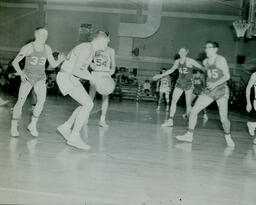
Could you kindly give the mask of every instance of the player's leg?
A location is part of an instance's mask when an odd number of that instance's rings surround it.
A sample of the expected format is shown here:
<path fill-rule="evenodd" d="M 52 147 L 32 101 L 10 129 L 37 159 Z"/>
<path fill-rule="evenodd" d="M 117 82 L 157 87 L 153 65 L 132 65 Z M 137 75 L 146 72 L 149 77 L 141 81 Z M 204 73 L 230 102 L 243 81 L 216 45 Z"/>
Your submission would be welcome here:
<path fill-rule="evenodd" d="M 191 110 L 189 117 L 189 124 L 187 133 L 183 134 L 185 135 L 180 135 L 176 136 L 177 139 L 183 141 L 192 142 L 193 138 L 193 134 L 196 124 L 197 124 L 198 114 L 209 105 L 213 102 L 213 99 L 208 96 L 204 94 L 203 94 L 199 96 L 195 103 L 195 104 Z"/>
<path fill-rule="evenodd" d="M 33 136 L 38 136 L 37 126 L 37 122 L 40 115 L 43 109 L 46 98 L 47 88 L 46 89 L 46 84 L 45 80 L 39 80 L 34 86 L 34 90 L 36 97 L 36 104 L 33 111 L 33 115 L 30 123 L 28 127 L 28 128 L 30 132 Z"/>
<path fill-rule="evenodd" d="M 19 136 L 18 127 L 18 119 L 20 118 L 23 106 L 26 100 L 28 95 L 32 88 L 32 85 L 27 81 L 23 82 L 22 81 L 19 89 L 18 98 L 18 99 L 13 109 L 13 112 L 11 126 L 11 136 L 15 136 L 13 137 Z"/>
<path fill-rule="evenodd" d="M 164 126 L 162 127 L 173 126 L 173 118 L 175 114 L 177 106 L 177 103 L 181 96 L 183 92 L 184 91 L 180 88 L 176 87 L 175 88 L 173 92 L 171 103 L 170 110 L 170 115 L 168 120 L 163 124 L 161 125 Z"/>
<path fill-rule="evenodd" d="M 225 139 L 228 146 L 231 147 L 235 147 L 235 144 L 232 139 L 230 133 L 230 122 L 228 118 L 228 97 L 226 96 L 224 96 L 217 100 L 217 106 L 218 104 L 220 118 L 224 131 L 225 135 Z"/>

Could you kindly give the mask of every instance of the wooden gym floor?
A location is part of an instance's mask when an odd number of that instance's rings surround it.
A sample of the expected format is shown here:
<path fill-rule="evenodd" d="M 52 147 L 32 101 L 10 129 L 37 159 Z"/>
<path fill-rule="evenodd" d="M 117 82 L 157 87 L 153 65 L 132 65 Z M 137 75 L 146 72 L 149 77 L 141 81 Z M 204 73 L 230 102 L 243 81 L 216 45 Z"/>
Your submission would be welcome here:
<path fill-rule="evenodd" d="M 38 127 L 40 136 L 36 138 L 32 137 L 26 129 L 31 115 L 29 100 L 23 108 L 23 118 L 20 124 L 21 137 L 17 138 L 10 138 L 11 108 L 16 98 L 8 96 L 12 102 L 8 106 L 0 107 L 0 204 L 29 204 L 126 205 L 170 205 L 174 204 L 195 205 L 256 205 L 256 145 L 252 144 L 253 138 L 248 135 L 246 124 L 247 116 L 232 112 L 228 113 L 232 124 L 232 134 L 237 147 L 233 151 L 226 147 L 217 110 L 210 110 L 208 114 L 209 120 L 204 123 L 200 114 L 193 144 L 176 141 L 175 136 L 186 131 L 186 121 L 181 118 L 184 108 L 178 108 L 175 118 L 173 128 L 164 128 L 160 126 L 167 117 L 163 107 L 160 113 L 155 112 L 156 105 L 152 103 L 125 101 L 111 101 L 107 117 L 110 128 L 105 130 L 97 125 L 100 115 L 100 100 L 96 100 L 88 126 L 83 127 L 81 134 L 91 147 L 90 151 L 83 151 L 67 146 L 64 140 L 56 131 L 56 127 L 66 120 L 76 106 L 74 102 L 67 97 L 48 96 Z"/>

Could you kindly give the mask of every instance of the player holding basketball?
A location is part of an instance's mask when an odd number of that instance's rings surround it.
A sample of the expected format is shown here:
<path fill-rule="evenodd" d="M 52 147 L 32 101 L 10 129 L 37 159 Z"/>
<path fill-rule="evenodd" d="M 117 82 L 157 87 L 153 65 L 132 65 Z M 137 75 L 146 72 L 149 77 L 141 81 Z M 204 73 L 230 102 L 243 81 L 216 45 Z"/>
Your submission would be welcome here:
<path fill-rule="evenodd" d="M 44 28 L 38 28 L 34 31 L 35 39 L 33 42 L 29 43 L 22 47 L 18 54 L 12 63 L 13 67 L 20 76 L 22 81 L 19 89 L 18 100 L 13 109 L 13 113 L 11 125 L 11 136 L 15 137 L 19 136 L 18 127 L 18 120 L 21 115 L 22 108 L 32 88 L 34 88 L 37 98 L 37 102 L 33 112 L 32 120 L 31 121 L 27 128 L 33 136 L 38 136 L 37 126 L 37 122 L 41 112 L 43 108 L 46 97 L 46 83 L 45 64 L 48 59 L 51 66 L 54 67 L 58 66 L 66 57 L 63 55 L 59 55 L 57 62 L 54 59 L 51 48 L 45 43 L 47 39 L 48 35 L 48 31 Z M 22 71 L 18 63 L 25 57 L 25 66 Z"/>
<path fill-rule="evenodd" d="M 247 103 L 246 108 L 247 112 L 251 112 L 252 108 L 252 106 L 250 98 L 251 92 L 251 88 L 254 87 L 254 92 L 256 96 L 256 72 L 254 72 L 251 76 L 247 86 L 246 89 L 246 97 Z M 247 122 L 248 129 L 251 136 L 254 136 L 255 134 L 256 122 Z M 256 109 L 256 97 L 253 102 L 253 107 L 255 111 Z M 253 142 L 255 145 L 256 143 L 256 136 Z"/>
<path fill-rule="evenodd" d="M 216 42 L 208 41 L 205 45 L 205 49 L 207 57 L 203 62 L 207 72 L 207 78 L 206 80 L 207 86 L 203 93 L 199 96 L 196 102 L 191 111 L 189 118 L 189 123 L 188 130 L 186 134 L 180 136 L 176 136 L 177 139 L 183 141 L 192 142 L 193 138 L 193 132 L 197 122 L 198 113 L 209 105 L 214 101 L 216 101 L 218 106 L 221 122 L 224 129 L 225 137 L 226 142 L 229 147 L 234 147 L 235 145 L 231 137 L 230 132 L 230 122 L 228 118 L 228 106 L 229 90 L 226 84 L 230 77 L 229 68 L 227 64 L 226 60 L 223 56 L 216 54 L 220 45 Z"/>
<path fill-rule="evenodd" d="M 82 43 L 78 45 L 70 51 L 67 58 L 62 65 L 61 70 L 57 75 L 57 83 L 59 88 L 63 95 L 68 95 L 80 104 L 73 112 L 69 119 L 65 123 L 61 125 L 57 128 L 58 130 L 63 136 L 67 141 L 67 144 L 75 147 L 81 149 L 88 149 L 91 147 L 81 140 L 80 131 L 85 121 L 87 121 L 90 113 L 93 107 L 93 102 L 83 86 L 80 81 L 80 79 L 85 79 L 93 81 L 95 80 L 88 70 L 88 67 L 91 63 L 94 57 L 96 51 L 101 50 L 105 50 L 107 46 L 110 39 L 106 33 L 102 31 L 98 31 L 91 43 Z M 73 125 L 73 129 L 71 129 Z"/>
<path fill-rule="evenodd" d="M 204 69 L 201 65 L 191 58 L 187 57 L 187 55 L 189 51 L 187 48 L 180 48 L 179 53 L 180 58 L 176 60 L 175 60 L 174 64 L 171 69 L 167 71 L 160 75 L 157 75 L 152 78 L 155 80 L 157 80 L 172 73 L 177 69 L 179 70 L 179 76 L 177 80 L 176 85 L 174 89 L 171 102 L 170 113 L 169 119 L 163 124 L 161 125 L 165 127 L 172 126 L 173 126 L 173 118 L 175 114 L 178 100 L 179 100 L 184 91 L 185 92 L 186 106 L 186 113 L 188 116 L 191 110 L 191 101 L 193 89 L 192 78 L 193 80 L 193 66 L 198 67 L 196 68 Z"/>
<path fill-rule="evenodd" d="M 112 48 L 108 47 L 104 50 L 100 50 L 96 51 L 93 61 L 94 62 L 90 65 L 93 71 L 92 70 L 92 75 L 97 78 L 103 77 L 107 77 L 111 78 L 111 77 L 115 72 L 115 66 L 116 68 L 115 59 L 115 50 Z M 102 127 L 107 128 L 110 126 L 106 123 L 105 119 L 108 107 L 109 95 L 102 95 L 102 100 L 101 115 L 100 119 L 99 124 Z M 90 85 L 90 89 L 89 94 L 93 101 L 96 93 L 96 88 L 94 84 L 92 82 Z"/>

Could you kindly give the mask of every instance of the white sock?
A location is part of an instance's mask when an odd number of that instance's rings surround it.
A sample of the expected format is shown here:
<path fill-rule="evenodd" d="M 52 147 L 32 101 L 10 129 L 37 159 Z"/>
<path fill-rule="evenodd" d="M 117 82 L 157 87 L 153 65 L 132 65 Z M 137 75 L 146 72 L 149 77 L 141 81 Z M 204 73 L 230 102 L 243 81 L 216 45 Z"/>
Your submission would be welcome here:
<path fill-rule="evenodd" d="M 105 121 L 105 115 L 101 115 L 100 120 L 101 121 Z"/>

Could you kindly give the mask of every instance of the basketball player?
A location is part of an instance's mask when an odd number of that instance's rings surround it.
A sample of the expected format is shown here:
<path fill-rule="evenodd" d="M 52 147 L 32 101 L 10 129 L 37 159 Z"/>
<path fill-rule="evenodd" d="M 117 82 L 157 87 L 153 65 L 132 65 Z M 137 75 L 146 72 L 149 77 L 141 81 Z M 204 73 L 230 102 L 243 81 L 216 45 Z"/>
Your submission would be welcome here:
<path fill-rule="evenodd" d="M 247 103 L 246 108 L 247 112 L 251 112 L 252 108 L 252 106 L 250 98 L 251 92 L 251 88 L 254 87 L 255 95 L 256 93 L 256 72 L 254 72 L 251 76 L 247 86 L 246 89 L 246 97 Z M 255 134 L 256 122 L 247 122 L 248 129 L 251 136 L 254 136 Z M 256 109 L 256 97 L 253 102 L 253 107 L 255 111 Z M 256 136 L 253 142 L 255 145 L 256 143 Z"/>
<path fill-rule="evenodd" d="M 158 105 L 156 110 L 159 111 L 160 109 L 161 104 L 163 96 L 163 95 L 165 96 L 166 104 L 167 104 L 166 108 L 166 112 L 170 111 L 169 110 L 169 98 L 171 90 L 171 80 L 169 75 L 166 76 L 161 78 L 157 83 L 157 90 L 159 90 L 159 94 Z M 161 73 L 167 72 L 166 71 L 167 69 L 166 68 L 162 68 Z"/>
<path fill-rule="evenodd" d="M 11 125 L 11 136 L 15 137 L 19 136 L 18 127 L 18 120 L 21 115 L 22 108 L 32 88 L 34 88 L 37 98 L 37 102 L 33 112 L 32 120 L 31 121 L 27 128 L 30 132 L 32 136 L 38 136 L 37 126 L 37 122 L 41 112 L 43 108 L 46 97 L 46 83 L 45 64 L 47 60 L 48 60 L 52 67 L 56 67 L 65 59 L 65 55 L 60 55 L 57 61 L 55 61 L 52 52 L 51 48 L 45 43 L 47 39 L 48 35 L 48 31 L 44 28 L 39 27 L 34 31 L 35 39 L 33 42 L 29 43 L 22 47 L 18 54 L 12 63 L 13 67 L 20 76 L 22 81 L 19 89 L 18 100 L 13 109 L 13 113 Z M 25 57 L 25 66 L 23 70 L 20 69 L 19 62 Z"/>
<path fill-rule="evenodd" d="M 164 74 L 154 76 L 153 79 L 157 80 L 158 79 L 168 75 L 172 73 L 177 69 L 179 70 L 179 76 L 177 80 L 176 85 L 173 92 L 170 110 L 170 115 L 168 120 L 163 124 L 161 125 L 164 127 L 173 126 L 173 118 L 175 114 L 177 105 L 177 103 L 183 92 L 185 92 L 186 106 L 186 113 L 188 116 L 191 110 L 191 101 L 193 89 L 192 78 L 193 80 L 193 66 L 198 67 L 196 68 L 204 69 L 201 65 L 191 58 L 187 57 L 187 55 L 189 51 L 187 48 L 180 48 L 179 53 L 180 58 L 176 60 L 175 60 L 174 64 L 171 69 L 163 73 Z"/>
<path fill-rule="evenodd" d="M 93 102 L 92 100 L 79 80 L 84 79 L 94 81 L 93 77 L 88 70 L 88 67 L 91 63 L 95 55 L 95 52 L 99 50 L 105 50 L 110 40 L 107 33 L 102 31 L 98 31 L 95 36 L 91 43 L 82 43 L 73 48 L 68 55 L 67 59 L 63 63 L 60 71 L 57 75 L 57 83 L 60 90 L 64 96 L 68 95 L 80 104 L 73 112 L 69 119 L 57 128 L 58 130 L 63 136 L 67 140 L 67 144 L 75 147 L 81 149 L 90 149 L 90 146 L 83 142 L 80 136 L 80 131 L 83 125 L 88 119 L 90 113 L 93 107 Z M 71 130 L 72 125 L 73 129 Z"/>
<path fill-rule="evenodd" d="M 193 88 L 194 86 L 192 96 L 192 101 L 193 103 L 195 99 L 198 98 L 206 86 L 206 83 L 205 74 L 199 70 L 196 70 L 194 74 L 193 75 Z M 206 109 L 204 109 L 203 112 L 204 112 L 203 119 L 207 120 L 208 118 Z"/>
<path fill-rule="evenodd" d="M 96 51 L 93 61 L 90 65 L 92 69 L 92 75 L 96 77 L 107 76 L 111 77 L 115 72 L 116 65 L 115 62 L 115 51 L 113 48 L 107 47 L 106 50 L 100 50 Z M 108 95 L 102 95 L 102 100 L 101 115 L 100 119 L 99 124 L 101 127 L 108 128 L 109 126 L 106 122 L 105 118 L 107 113 L 109 97 Z M 96 93 L 96 88 L 94 84 L 92 82 L 90 85 L 90 89 L 89 94 L 93 101 Z"/>
<path fill-rule="evenodd" d="M 177 139 L 183 141 L 192 142 L 193 138 L 193 132 L 197 122 L 198 113 L 209 105 L 214 101 L 216 101 L 219 109 L 220 118 L 222 125 L 224 129 L 225 137 L 226 142 L 229 147 L 234 147 L 235 145 L 231 137 L 230 132 L 230 122 L 228 118 L 228 108 L 229 90 L 226 84 L 230 77 L 229 68 L 227 64 L 226 60 L 223 56 L 216 54 L 220 45 L 216 42 L 208 41 L 205 45 L 205 49 L 207 57 L 203 62 L 207 72 L 207 78 L 206 80 L 207 86 L 203 93 L 199 96 L 196 102 L 191 111 L 189 118 L 189 124 L 187 133 L 181 136 L 176 136 Z"/>

